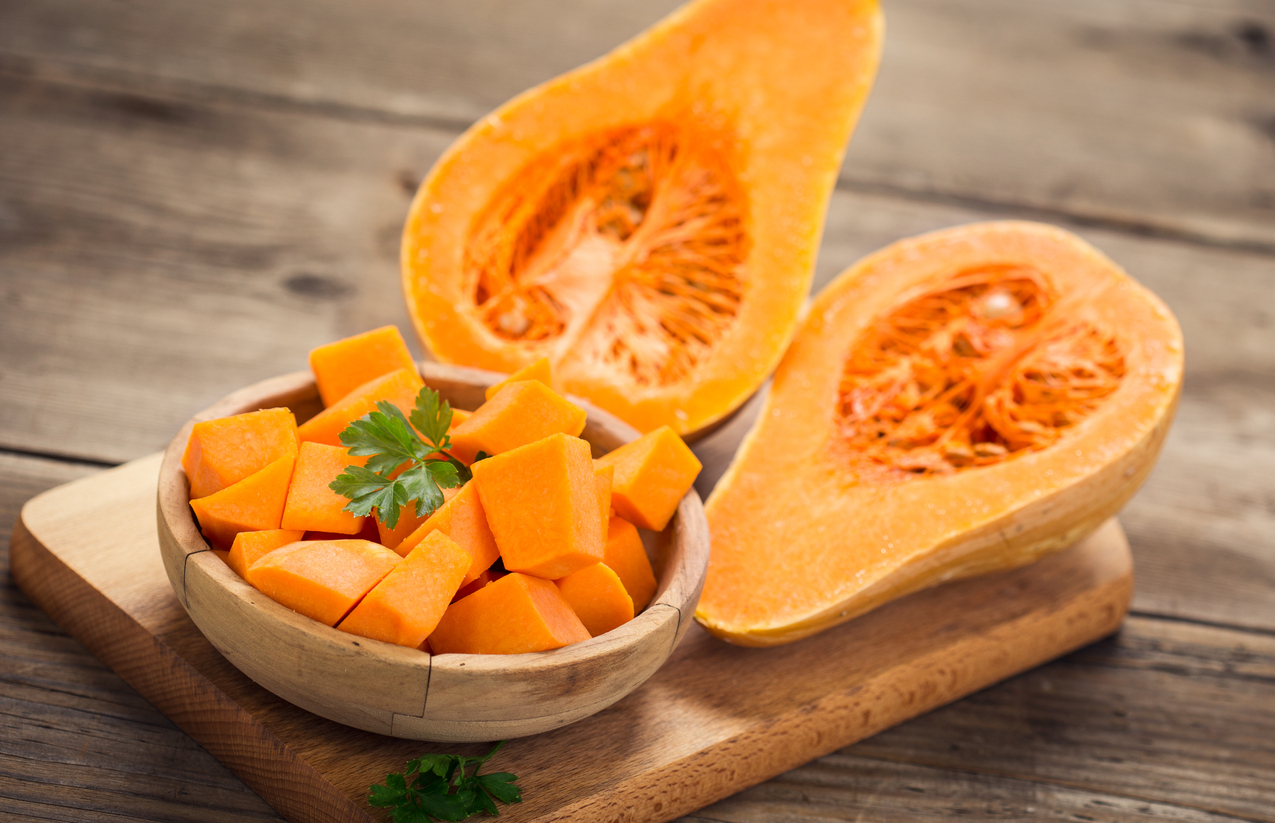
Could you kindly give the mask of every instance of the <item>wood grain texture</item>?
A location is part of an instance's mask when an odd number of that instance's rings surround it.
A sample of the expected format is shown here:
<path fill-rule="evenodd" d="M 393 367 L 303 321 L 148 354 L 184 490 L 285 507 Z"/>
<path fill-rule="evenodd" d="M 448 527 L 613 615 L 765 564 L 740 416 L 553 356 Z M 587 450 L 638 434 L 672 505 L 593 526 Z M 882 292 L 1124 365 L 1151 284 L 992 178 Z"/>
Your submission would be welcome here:
<path fill-rule="evenodd" d="M 1258 0 L 1182 3 L 1154 0 L 949 3 L 942 0 L 897 0 L 885 5 L 889 41 L 879 80 L 841 175 L 848 184 L 984 203 L 1008 203 L 1148 230 L 1275 248 L 1275 164 L 1271 164 L 1275 89 L 1275 10 Z M 287 104 L 342 118 L 462 127 L 523 90 L 607 52 L 680 4 L 675 0 L 631 4 L 557 0 L 417 3 L 392 0 L 355 4 L 226 0 L 190 11 L 152 0 L 116 9 L 68 0 L 12 3 L 0 53 L 12 69 L 41 76 L 77 78 L 199 99 L 236 99 L 271 108 Z"/>
<path fill-rule="evenodd" d="M 511 743 L 499 766 L 519 774 L 528 801 L 505 812 L 511 820 L 574 819 L 667 820 L 1109 633 L 1120 624 L 1131 591 L 1129 556 L 1118 527 L 1111 523 L 1088 540 L 1027 569 L 946 586 L 902 600 L 808 641 L 770 650 L 731 648 L 693 627 L 668 663 L 638 690 L 609 709 L 564 728 Z M 328 722 L 283 702 L 249 681 L 214 650 L 183 614 L 160 561 L 158 532 L 149 512 L 159 468 L 158 455 L 62 487 L 27 504 L 15 532 L 12 559 L 13 577 L 38 604 L 292 820 L 363 820 L 362 797 L 367 787 L 421 744 L 373 735 Z M 65 528 L 67 508 L 80 508 L 98 527 L 84 538 Z M 933 632 L 916 632 L 917 625 L 935 626 Z"/>

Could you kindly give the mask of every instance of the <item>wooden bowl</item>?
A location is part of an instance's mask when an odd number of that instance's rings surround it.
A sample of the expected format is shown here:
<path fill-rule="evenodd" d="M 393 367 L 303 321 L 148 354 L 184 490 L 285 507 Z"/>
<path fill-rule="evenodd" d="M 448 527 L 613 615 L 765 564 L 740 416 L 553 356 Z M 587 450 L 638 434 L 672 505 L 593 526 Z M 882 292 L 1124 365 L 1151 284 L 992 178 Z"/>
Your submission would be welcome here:
<path fill-rule="evenodd" d="M 297 614 L 252 588 L 213 553 L 199 531 L 189 503 L 188 483 L 180 462 L 194 422 L 270 407 L 287 406 L 302 423 L 321 408 L 313 378 L 305 371 L 268 380 L 232 394 L 190 420 L 167 447 L 158 482 L 158 531 L 164 566 L 177 597 L 194 623 L 228 660 L 258 684 L 286 700 L 323 717 L 358 728 L 397 737 L 435 741 L 487 741 L 541 733 L 584 718 L 616 702 L 646 680 L 664 662 L 691 623 L 706 572 L 709 549 L 708 528 L 701 502 L 694 489 L 685 496 L 668 528 L 654 540 L 653 561 L 659 584 L 652 603 L 629 623 L 596 638 L 549 652 L 514 655 L 437 655 L 351 635 Z M 504 376 L 474 369 L 422 363 L 422 378 L 456 408 L 473 409 L 482 403 L 484 389 Z M 573 397 L 589 414 L 583 435 L 598 456 L 638 436 L 636 430 L 607 413 Z"/>

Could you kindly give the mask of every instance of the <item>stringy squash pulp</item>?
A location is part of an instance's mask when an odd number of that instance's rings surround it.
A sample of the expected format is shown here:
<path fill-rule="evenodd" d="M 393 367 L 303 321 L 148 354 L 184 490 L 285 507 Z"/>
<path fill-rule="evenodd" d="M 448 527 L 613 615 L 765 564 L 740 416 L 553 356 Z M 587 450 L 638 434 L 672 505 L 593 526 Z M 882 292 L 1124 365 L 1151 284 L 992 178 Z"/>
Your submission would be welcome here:
<path fill-rule="evenodd" d="M 706 505 L 714 546 L 697 619 L 717 636 L 745 645 L 773 645 L 806 637 L 909 592 L 961 577 L 1022 565 L 1079 540 L 1116 512 L 1148 476 L 1177 404 L 1183 368 L 1182 338 L 1176 320 L 1159 300 L 1086 243 L 1056 228 L 1009 221 L 961 227 L 901 242 L 863 260 L 838 278 L 818 297 L 780 366 L 760 417 Z"/>
<path fill-rule="evenodd" d="M 602 59 L 519 96 L 471 128 L 441 159 L 421 186 L 405 227 L 402 251 L 403 283 L 413 323 L 439 360 L 509 372 L 548 357 L 560 388 L 589 399 L 646 432 L 665 424 L 690 437 L 722 419 L 751 395 L 776 365 L 795 327 L 809 284 L 827 202 L 846 143 L 872 83 L 881 48 L 882 22 L 874 0 L 697 0 Z"/>

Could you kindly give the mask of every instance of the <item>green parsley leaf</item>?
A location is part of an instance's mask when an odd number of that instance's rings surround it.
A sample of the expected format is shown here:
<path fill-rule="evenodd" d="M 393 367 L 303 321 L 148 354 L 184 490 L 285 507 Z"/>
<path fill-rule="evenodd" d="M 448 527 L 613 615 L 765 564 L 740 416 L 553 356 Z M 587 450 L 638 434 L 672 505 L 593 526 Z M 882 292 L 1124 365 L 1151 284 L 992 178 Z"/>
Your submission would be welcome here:
<path fill-rule="evenodd" d="M 394 523 L 386 523 L 391 529 L 396 525 L 398 517 L 398 506 L 394 505 L 398 484 L 379 474 L 357 465 L 350 465 L 329 486 L 333 491 L 352 500 L 343 509 L 357 516 L 366 516 L 375 508 L 379 513 L 392 510 Z"/>
<path fill-rule="evenodd" d="M 507 772 L 479 775 L 479 768 L 504 745 L 502 741 L 484 756 L 477 757 L 443 754 L 427 754 L 408 762 L 404 773 L 389 773 L 384 784 L 369 787 L 368 801 L 371 806 L 389 809 L 394 823 L 429 823 L 434 820 L 461 821 L 475 814 L 499 815 L 496 802 L 507 804 L 521 802 L 521 792 L 515 784 L 517 777 Z"/>
<path fill-rule="evenodd" d="M 410 415 L 412 425 L 438 450 L 446 450 L 450 445 L 447 433 L 452 419 L 452 411 L 448 401 L 440 401 L 439 393 L 424 387 L 417 395 L 415 406 Z"/>
<path fill-rule="evenodd" d="M 366 516 L 374 511 L 378 519 L 392 530 L 398 525 L 401 507 L 415 501 L 416 517 L 426 517 L 444 503 L 443 489 L 460 486 L 472 477 L 469 468 L 447 452 L 451 442 L 447 433 L 453 414 L 449 403 L 441 400 L 436 391 L 424 386 L 418 394 L 409 417 L 387 401 L 378 401 L 376 410 L 352 422 L 338 437 L 351 455 L 368 458 L 364 466 L 350 465 L 328 487 L 351 501 L 343 509 L 357 516 Z M 390 476 L 401 469 L 397 477 Z"/>
<path fill-rule="evenodd" d="M 338 437 L 352 456 L 370 456 L 365 466 L 369 471 L 388 474 L 404 462 L 422 460 L 426 455 L 426 448 L 400 410 L 388 402 L 378 401 L 378 410 L 353 421 Z"/>

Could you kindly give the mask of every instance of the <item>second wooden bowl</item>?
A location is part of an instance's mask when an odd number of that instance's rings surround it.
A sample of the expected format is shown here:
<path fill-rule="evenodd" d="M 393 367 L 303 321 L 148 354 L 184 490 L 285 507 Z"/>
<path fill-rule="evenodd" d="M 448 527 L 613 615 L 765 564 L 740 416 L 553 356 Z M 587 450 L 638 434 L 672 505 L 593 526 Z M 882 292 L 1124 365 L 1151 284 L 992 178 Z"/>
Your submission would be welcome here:
<path fill-rule="evenodd" d="M 181 456 L 195 422 L 271 407 L 287 406 L 302 423 L 321 408 L 312 378 L 307 371 L 268 380 L 233 394 L 191 419 L 167 448 L 158 483 L 158 529 L 163 562 L 175 593 L 193 622 L 228 660 L 261 686 L 308 711 L 350 726 L 397 737 L 443 742 L 495 740 L 544 732 L 583 718 L 616 702 L 641 684 L 665 661 L 691 622 L 707 569 L 709 537 L 701 501 L 693 489 L 685 496 L 668 528 L 658 536 L 653 560 L 659 584 L 651 604 L 630 622 L 599 637 L 550 652 L 516 655 L 436 655 L 354 636 L 299 615 L 250 587 L 209 549 L 193 517 Z M 422 378 L 456 408 L 473 409 L 482 403 L 484 389 L 504 376 L 474 369 L 422 363 Z M 576 400 L 589 414 L 583 435 L 599 456 L 636 437 L 638 432 L 609 414 Z"/>

